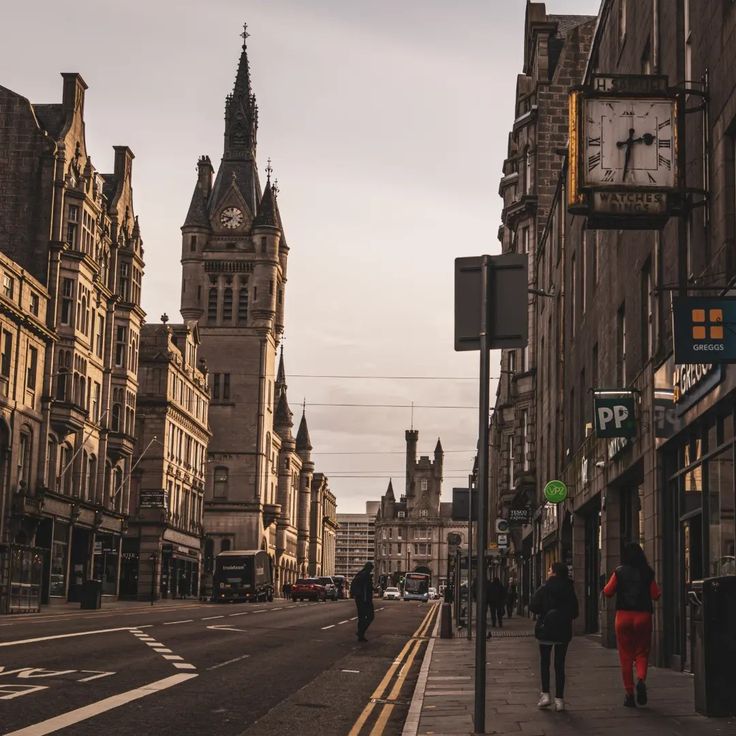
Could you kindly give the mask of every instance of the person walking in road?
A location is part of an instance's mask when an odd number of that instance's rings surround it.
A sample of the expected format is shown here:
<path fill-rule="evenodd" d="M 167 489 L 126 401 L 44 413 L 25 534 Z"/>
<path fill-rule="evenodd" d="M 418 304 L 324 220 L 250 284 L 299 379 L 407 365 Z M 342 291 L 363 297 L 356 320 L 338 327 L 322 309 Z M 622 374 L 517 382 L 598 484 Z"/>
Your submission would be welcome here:
<path fill-rule="evenodd" d="M 513 611 L 515 607 L 518 595 L 517 586 L 513 579 L 509 582 L 508 589 L 506 600 L 506 613 L 509 620 L 512 616 Z"/>
<path fill-rule="evenodd" d="M 372 562 L 367 562 L 364 566 L 354 577 L 350 586 L 350 596 L 355 599 L 357 610 L 357 633 L 358 641 L 363 642 L 367 641 L 365 634 L 374 617 L 372 572 L 373 566 Z"/>
<path fill-rule="evenodd" d="M 652 632 L 653 602 L 659 599 L 661 592 L 655 580 L 655 576 L 640 545 L 635 543 L 625 544 L 621 557 L 622 564 L 613 572 L 603 591 L 606 597 L 616 597 L 616 609 L 615 628 L 623 682 L 626 692 L 624 706 L 634 708 L 637 704 L 645 706 L 648 700 L 646 681 Z M 637 673 L 636 698 L 634 685 L 633 670 L 635 664 Z"/>
<path fill-rule="evenodd" d="M 579 615 L 579 607 L 572 580 L 570 580 L 567 565 L 556 561 L 551 567 L 548 579 L 535 593 L 530 604 L 530 610 L 537 615 L 535 630 L 535 636 L 539 641 L 542 692 L 538 704 L 538 708 L 545 708 L 551 705 L 550 688 L 550 666 L 554 649 L 555 690 L 554 706 L 556 711 L 564 711 L 565 663 L 568 647 L 572 637 L 572 621 Z"/>
<path fill-rule="evenodd" d="M 490 611 L 493 628 L 497 626 L 502 627 L 503 623 L 504 607 L 506 599 L 506 589 L 498 577 L 494 577 L 488 586 L 487 591 L 487 601 Z"/>

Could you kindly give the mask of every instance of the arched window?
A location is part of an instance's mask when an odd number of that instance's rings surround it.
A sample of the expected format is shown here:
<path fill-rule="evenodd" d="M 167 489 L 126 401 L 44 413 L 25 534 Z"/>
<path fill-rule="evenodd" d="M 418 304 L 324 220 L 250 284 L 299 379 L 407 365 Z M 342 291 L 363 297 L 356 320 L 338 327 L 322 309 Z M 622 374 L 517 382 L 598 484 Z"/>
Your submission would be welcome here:
<path fill-rule="evenodd" d="M 84 449 L 82 452 L 82 463 L 81 467 L 82 473 L 82 486 L 80 490 L 80 495 L 83 500 L 88 500 L 88 477 L 89 479 L 88 470 L 88 454 Z"/>
<path fill-rule="evenodd" d="M 223 321 L 229 322 L 232 321 L 233 305 L 233 292 L 232 288 L 228 287 L 224 289 L 223 298 Z"/>
<path fill-rule="evenodd" d="M 208 322 L 213 323 L 217 321 L 217 311 L 218 295 L 218 291 L 217 287 L 212 286 L 209 290 L 208 299 Z"/>
<path fill-rule="evenodd" d="M 59 465 L 59 470 L 60 478 L 59 489 L 69 495 L 71 491 L 72 475 L 72 469 L 70 466 L 72 458 L 73 452 L 72 446 L 66 442 L 62 447 Z"/>
<path fill-rule="evenodd" d="M 217 466 L 214 470 L 214 476 L 213 493 L 215 497 L 223 498 L 228 496 L 229 472 L 228 467 L 222 466 Z"/>
<path fill-rule="evenodd" d="M 90 455 L 87 462 L 87 475 L 86 484 L 87 494 L 86 498 L 92 501 L 96 501 L 96 481 L 97 463 L 95 455 Z"/>
<path fill-rule="evenodd" d="M 121 431 L 121 406 L 118 402 L 112 405 L 112 420 L 111 418 L 112 431 L 117 432 Z"/>
<path fill-rule="evenodd" d="M 121 468 L 116 466 L 113 470 L 113 479 L 111 492 L 112 500 L 112 505 L 115 510 L 120 510 L 121 506 L 121 501 L 123 494 L 122 483 L 123 485 L 123 472 Z"/>

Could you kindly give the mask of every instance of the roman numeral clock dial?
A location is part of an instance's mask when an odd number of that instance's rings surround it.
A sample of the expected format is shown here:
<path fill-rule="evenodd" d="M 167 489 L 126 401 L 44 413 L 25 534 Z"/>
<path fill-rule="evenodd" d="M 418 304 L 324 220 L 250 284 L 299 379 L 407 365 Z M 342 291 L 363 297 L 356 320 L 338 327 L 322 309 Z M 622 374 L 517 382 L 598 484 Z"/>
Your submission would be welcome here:
<path fill-rule="evenodd" d="M 673 142 L 676 119 L 675 101 L 668 99 L 599 97 L 589 97 L 584 100 L 582 148 L 582 176 L 584 186 L 596 187 L 669 189 L 676 187 L 676 147 Z"/>

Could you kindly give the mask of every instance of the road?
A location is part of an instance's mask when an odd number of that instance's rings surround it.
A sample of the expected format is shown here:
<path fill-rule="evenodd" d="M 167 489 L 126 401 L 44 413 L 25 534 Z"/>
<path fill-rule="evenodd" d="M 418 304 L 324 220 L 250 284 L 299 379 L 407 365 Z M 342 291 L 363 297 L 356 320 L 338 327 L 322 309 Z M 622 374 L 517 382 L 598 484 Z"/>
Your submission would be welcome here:
<path fill-rule="evenodd" d="M 400 734 L 436 606 L 414 602 L 376 601 L 376 617 L 365 644 L 356 641 L 353 601 L 319 603 L 213 604 L 200 603 L 133 607 L 89 612 L 69 611 L 26 617 L 0 617 L 0 732 L 5 736 L 42 736 L 51 732 L 79 736 L 133 734 L 244 736 L 280 736 L 298 731 L 299 736 L 375 736 Z"/>

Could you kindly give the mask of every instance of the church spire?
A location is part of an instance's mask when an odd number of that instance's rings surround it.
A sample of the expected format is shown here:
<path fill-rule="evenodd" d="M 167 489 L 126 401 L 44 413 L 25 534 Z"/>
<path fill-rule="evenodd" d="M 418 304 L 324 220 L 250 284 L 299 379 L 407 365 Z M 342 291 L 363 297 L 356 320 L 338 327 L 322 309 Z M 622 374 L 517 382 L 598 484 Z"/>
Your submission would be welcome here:
<path fill-rule="evenodd" d="M 249 36 L 246 23 L 242 33 L 243 42 L 235 82 L 232 93 L 227 96 L 225 117 L 226 121 L 225 134 L 224 158 L 234 160 L 255 160 L 256 140 L 258 111 L 255 96 L 252 90 L 246 40 Z"/>

